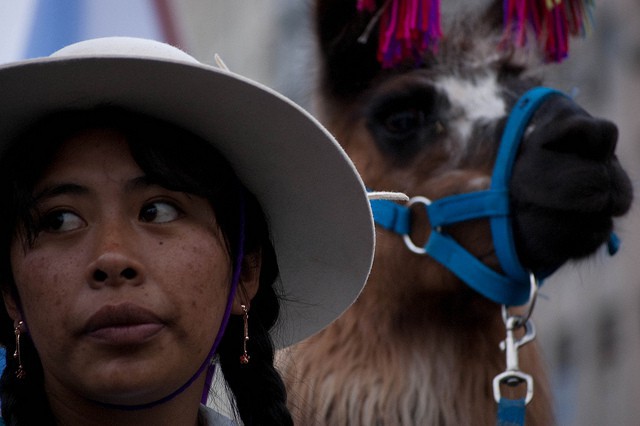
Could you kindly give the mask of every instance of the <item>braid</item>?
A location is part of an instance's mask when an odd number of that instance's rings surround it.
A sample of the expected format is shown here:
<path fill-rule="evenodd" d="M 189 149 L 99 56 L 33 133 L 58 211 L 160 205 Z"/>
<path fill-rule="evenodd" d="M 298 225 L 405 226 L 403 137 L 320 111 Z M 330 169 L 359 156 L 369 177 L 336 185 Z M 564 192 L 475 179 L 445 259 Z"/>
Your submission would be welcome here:
<path fill-rule="evenodd" d="M 220 364 L 226 381 L 234 395 L 236 407 L 244 424 L 248 426 L 277 425 L 293 425 L 293 421 L 286 405 L 286 392 L 284 384 L 273 364 L 274 358 L 274 348 L 269 331 L 277 319 L 279 308 L 278 298 L 272 285 L 278 272 L 266 266 L 270 264 L 275 266 L 275 257 L 269 244 L 268 253 L 263 246 L 263 268 L 261 272 L 261 282 L 257 293 L 251 303 L 249 329 L 251 338 L 248 342 L 248 350 L 251 357 L 249 364 L 241 364 L 239 357 L 242 351 L 244 321 L 238 316 L 233 316 L 230 320 L 219 348 Z"/>
<path fill-rule="evenodd" d="M 21 137 L 3 153 L 0 168 L 0 193 L 5 201 L 0 213 L 0 284 L 3 292 L 13 294 L 14 299 L 19 303 L 19 297 L 14 281 L 10 263 L 10 246 L 19 226 L 24 231 L 29 242 L 33 239 L 32 189 L 41 172 L 52 157 L 59 144 L 55 140 L 48 144 L 40 144 L 37 149 L 29 140 L 48 140 L 36 128 L 33 134 L 26 133 Z M 22 379 L 16 377 L 18 362 L 13 357 L 16 347 L 13 322 L 5 308 L 4 304 L 0 304 L 0 344 L 6 349 L 6 366 L 0 378 L 0 397 L 2 417 L 7 426 L 27 425 L 55 425 L 54 418 L 44 388 L 44 375 L 40 359 L 29 333 L 22 333 L 20 339 L 21 361 L 26 374 Z"/>

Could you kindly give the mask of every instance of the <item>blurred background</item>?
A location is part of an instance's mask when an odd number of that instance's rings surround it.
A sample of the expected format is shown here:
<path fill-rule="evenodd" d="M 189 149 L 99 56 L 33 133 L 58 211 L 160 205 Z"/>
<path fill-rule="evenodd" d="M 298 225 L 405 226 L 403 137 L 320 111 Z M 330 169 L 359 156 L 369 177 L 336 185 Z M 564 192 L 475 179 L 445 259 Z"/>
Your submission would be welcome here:
<path fill-rule="evenodd" d="M 214 53 L 219 54 L 230 69 L 278 90 L 313 112 L 312 93 L 316 67 L 313 59 L 314 45 L 309 22 L 310 0 L 0 0 L 0 63 L 46 55 L 64 45 L 82 39 L 111 35 L 141 36 L 169 42 L 182 48 L 204 63 L 214 64 Z M 549 366 L 555 392 L 559 425 L 640 425 L 640 241 L 640 215 L 637 207 L 615 225 L 623 243 L 621 251 L 612 259 L 603 251 L 594 259 L 569 265 L 546 281 L 533 317 Z M 618 124 L 620 135 L 618 153 L 636 186 L 640 187 L 640 12 L 639 0 L 596 0 L 595 29 L 586 38 L 572 40 L 569 59 L 559 65 L 547 66 L 547 84 L 570 93 L 592 114 L 610 119 Z M 455 1 L 442 2 L 466 6 L 479 4 L 481 0 Z"/>

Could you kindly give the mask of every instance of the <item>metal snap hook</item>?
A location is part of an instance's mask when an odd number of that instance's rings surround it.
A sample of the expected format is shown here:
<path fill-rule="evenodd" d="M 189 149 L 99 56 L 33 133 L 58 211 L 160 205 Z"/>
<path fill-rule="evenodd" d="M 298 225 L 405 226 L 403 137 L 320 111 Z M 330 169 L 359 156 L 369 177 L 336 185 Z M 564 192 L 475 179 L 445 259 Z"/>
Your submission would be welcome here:
<path fill-rule="evenodd" d="M 507 332 L 505 340 L 500 343 L 500 347 L 506 354 L 506 367 L 505 371 L 496 376 L 493 381 L 493 389 L 495 401 L 499 403 L 501 396 L 500 386 L 503 384 L 510 386 L 517 386 L 524 382 L 526 386 L 525 404 L 527 404 L 532 400 L 534 391 L 532 376 L 520 370 L 518 352 L 521 347 L 535 339 L 536 333 L 533 324 L 529 319 L 523 322 L 523 318 L 518 316 L 510 316 L 506 324 Z M 524 327 L 525 333 L 521 338 L 516 339 L 514 333 L 519 327 Z"/>
<path fill-rule="evenodd" d="M 494 378 L 493 387 L 494 398 L 497 403 L 500 403 L 501 397 L 501 393 L 500 388 L 501 384 L 505 384 L 509 386 L 516 386 L 522 383 L 526 383 L 525 405 L 530 403 L 533 397 L 534 392 L 533 383 L 533 379 L 531 375 L 518 371 L 505 371 Z"/>

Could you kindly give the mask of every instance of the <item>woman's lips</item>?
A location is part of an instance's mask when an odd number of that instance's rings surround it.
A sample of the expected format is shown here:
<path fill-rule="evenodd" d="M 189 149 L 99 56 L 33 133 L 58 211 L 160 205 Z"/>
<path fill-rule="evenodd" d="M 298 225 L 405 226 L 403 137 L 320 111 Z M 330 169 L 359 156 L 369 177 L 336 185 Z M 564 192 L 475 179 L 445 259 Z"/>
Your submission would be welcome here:
<path fill-rule="evenodd" d="M 157 334 L 165 327 L 165 323 L 156 315 L 152 312 L 135 304 L 126 303 L 117 305 L 108 305 L 103 307 L 90 317 L 84 328 L 84 334 L 105 344 L 114 345 L 133 345 L 143 343 Z"/>

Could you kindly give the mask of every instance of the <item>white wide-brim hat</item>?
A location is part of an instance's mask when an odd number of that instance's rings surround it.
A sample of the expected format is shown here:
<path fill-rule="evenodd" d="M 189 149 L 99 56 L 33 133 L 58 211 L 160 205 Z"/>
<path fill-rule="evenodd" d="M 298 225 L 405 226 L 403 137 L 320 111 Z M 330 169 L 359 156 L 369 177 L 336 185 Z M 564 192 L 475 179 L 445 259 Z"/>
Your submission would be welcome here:
<path fill-rule="evenodd" d="M 313 117 L 291 101 L 266 87 L 236 74 L 203 64 L 179 49 L 156 41 L 124 37 L 112 37 L 85 41 L 64 48 L 47 57 L 0 66 L 0 150 L 29 125 L 45 115 L 59 110 L 91 108 L 100 105 L 118 106 L 175 124 L 213 144 L 228 160 L 245 186 L 256 195 L 267 217 L 280 271 L 281 315 L 271 334 L 277 347 L 284 347 L 301 340 L 322 329 L 346 310 L 359 294 L 369 274 L 374 250 L 374 227 L 365 188 L 351 161 L 334 139 Z"/>

